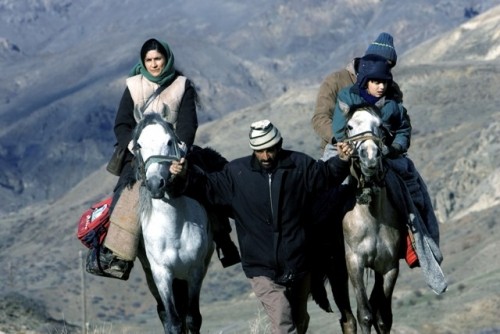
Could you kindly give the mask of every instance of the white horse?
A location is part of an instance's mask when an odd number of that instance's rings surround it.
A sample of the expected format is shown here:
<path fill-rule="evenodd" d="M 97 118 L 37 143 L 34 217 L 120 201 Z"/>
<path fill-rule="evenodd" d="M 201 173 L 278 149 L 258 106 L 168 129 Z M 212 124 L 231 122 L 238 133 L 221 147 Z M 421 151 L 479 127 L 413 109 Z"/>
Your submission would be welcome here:
<path fill-rule="evenodd" d="M 177 140 L 170 123 L 166 122 L 160 115 L 152 113 L 144 116 L 135 129 L 133 139 L 138 173 L 138 179 L 141 183 L 140 194 L 139 217 L 142 228 L 143 244 L 139 256 L 145 270 L 149 288 L 158 302 L 158 311 L 165 333 L 200 333 L 202 318 L 199 308 L 200 291 L 214 250 L 214 245 L 206 211 L 200 203 L 190 197 L 172 194 L 176 184 L 168 170 L 173 159 L 179 159 L 181 155 L 181 143 Z"/>

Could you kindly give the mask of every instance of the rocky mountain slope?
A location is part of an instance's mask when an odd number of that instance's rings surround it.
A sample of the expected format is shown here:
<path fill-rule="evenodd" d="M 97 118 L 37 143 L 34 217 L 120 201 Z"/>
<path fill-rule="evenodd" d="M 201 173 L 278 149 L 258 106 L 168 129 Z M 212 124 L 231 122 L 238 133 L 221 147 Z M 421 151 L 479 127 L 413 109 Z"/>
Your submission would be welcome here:
<path fill-rule="evenodd" d="M 499 181 L 500 97 L 495 93 L 500 84 L 498 45 L 500 17 L 500 6 L 430 39 L 414 40 L 408 52 L 402 52 L 394 74 L 404 93 L 405 104 L 410 113 L 414 130 L 410 155 L 427 183 L 442 224 L 441 243 L 445 259 L 443 269 L 449 281 L 449 291 L 442 296 L 435 296 L 426 286 L 418 269 L 410 270 L 403 263 L 394 298 L 394 333 L 500 333 L 498 318 L 500 283 L 500 264 L 497 257 L 500 205 Z M 84 249 L 75 238 L 76 220 L 88 205 L 108 194 L 116 179 L 104 171 L 105 157 L 95 158 L 96 151 L 89 150 L 84 156 L 97 165 L 97 169 L 74 186 L 64 183 L 68 190 L 61 196 L 47 196 L 47 201 L 33 200 L 33 204 L 23 206 L 15 212 L 6 212 L 0 216 L 0 295 L 13 295 L 0 304 L 0 330 L 9 333 L 45 333 L 48 328 L 60 328 L 56 332 L 77 332 L 82 319 L 80 254 Z M 319 79 L 312 83 L 299 80 L 285 91 L 224 115 L 201 125 L 197 138 L 198 144 L 212 146 L 229 159 L 250 153 L 246 138 L 250 122 L 263 118 L 270 118 L 282 130 L 286 147 L 303 151 L 319 158 L 319 142 L 310 125 Z M 88 319 L 93 325 L 112 324 L 110 332 L 135 333 L 157 333 L 160 326 L 138 262 L 129 281 L 124 282 L 85 275 Z M 211 265 L 202 297 L 205 333 L 213 332 L 238 333 L 248 332 L 249 325 L 257 316 L 258 305 L 238 267 L 223 270 L 216 259 Z M 312 304 L 311 333 L 338 333 L 337 312 L 331 315 L 321 312 Z M 59 163 L 51 167 L 55 184 L 66 175 Z M 3 140 L 13 133 L 8 127 L 0 131 L 4 152 L 14 144 Z M 22 326 L 24 314 L 31 312 L 39 322 Z M 345 63 L 345 59 L 325 68 L 322 76 Z M 20 294 L 29 301 L 15 304 L 16 294 Z M 66 158 L 67 150 L 73 145 L 58 152 Z M 66 143 L 61 138 L 53 138 L 54 142 Z M 22 124 L 11 115 L 7 119 Z M 364 50 L 365 41 L 356 47 Z M 33 131 L 29 122 L 25 129 Z M 85 140 L 78 147 L 91 143 Z"/>
<path fill-rule="evenodd" d="M 299 1 L 256 1 L 244 4 L 237 1 L 214 0 L 207 3 L 195 0 L 183 1 L 151 0 L 146 8 L 139 1 L 96 1 L 76 2 L 69 0 L 2 0 L 0 10 L 5 18 L 0 23 L 0 57 L 4 79 L 0 83 L 0 187 L 1 212 L 13 211 L 27 204 L 57 199 L 101 165 L 110 156 L 114 142 L 111 130 L 115 113 L 124 85 L 124 77 L 137 60 L 139 47 L 146 39 L 153 36 L 167 40 L 175 53 L 177 65 L 197 84 L 204 108 L 199 113 L 201 123 L 217 119 L 230 112 L 278 97 L 287 91 L 318 83 L 327 72 L 363 52 L 368 44 L 383 30 L 394 34 L 397 49 L 400 53 L 469 19 L 468 9 L 482 13 L 500 2 L 483 0 L 400 1 L 396 3 L 376 0 L 364 1 L 339 0 L 333 1 Z"/>

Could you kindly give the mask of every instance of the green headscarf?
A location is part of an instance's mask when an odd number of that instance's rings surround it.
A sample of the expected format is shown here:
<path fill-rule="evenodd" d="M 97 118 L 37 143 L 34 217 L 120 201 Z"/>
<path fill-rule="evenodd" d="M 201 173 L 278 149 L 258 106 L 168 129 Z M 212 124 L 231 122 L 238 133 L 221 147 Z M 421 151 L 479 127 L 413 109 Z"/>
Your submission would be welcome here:
<path fill-rule="evenodd" d="M 156 77 L 151 75 L 147 70 L 143 62 L 142 56 L 136 65 L 132 69 L 129 73 L 129 77 L 141 74 L 145 77 L 150 81 L 160 85 L 161 86 L 165 84 L 170 84 L 173 80 L 175 76 L 174 55 L 171 50 L 168 44 L 165 42 L 154 39 L 152 39 L 162 45 L 165 50 L 166 54 L 161 50 L 157 50 L 164 55 L 166 59 L 166 63 L 164 68 L 160 75 Z M 149 40 L 143 44 L 146 44 L 152 40 Z"/>

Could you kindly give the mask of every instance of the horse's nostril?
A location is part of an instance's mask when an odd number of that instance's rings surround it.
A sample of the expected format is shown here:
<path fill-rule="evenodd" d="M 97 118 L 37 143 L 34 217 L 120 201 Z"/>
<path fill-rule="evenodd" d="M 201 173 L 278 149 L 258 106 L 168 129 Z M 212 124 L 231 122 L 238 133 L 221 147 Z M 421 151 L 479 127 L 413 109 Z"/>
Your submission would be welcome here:
<path fill-rule="evenodd" d="M 164 188 L 166 184 L 164 179 L 162 179 L 164 178 L 160 179 L 159 183 L 159 187 L 160 189 Z"/>

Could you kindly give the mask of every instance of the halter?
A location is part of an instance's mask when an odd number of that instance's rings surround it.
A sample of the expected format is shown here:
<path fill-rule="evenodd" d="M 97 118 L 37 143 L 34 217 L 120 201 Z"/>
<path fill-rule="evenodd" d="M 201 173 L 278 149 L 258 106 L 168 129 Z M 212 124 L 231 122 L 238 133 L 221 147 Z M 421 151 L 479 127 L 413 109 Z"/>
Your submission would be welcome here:
<path fill-rule="evenodd" d="M 383 143 L 383 138 L 380 137 L 373 133 L 373 131 L 365 131 L 358 134 L 352 136 L 348 136 L 343 142 L 350 144 L 354 144 L 355 149 L 356 148 L 355 152 L 350 156 L 353 158 L 359 158 L 358 151 L 359 146 L 365 141 L 368 140 L 373 140 L 376 144 L 379 149 L 382 149 Z"/>
<path fill-rule="evenodd" d="M 371 200 L 371 194 L 379 190 L 381 184 L 385 176 L 385 172 L 382 163 L 381 157 L 378 162 L 379 164 L 378 173 L 368 179 L 361 171 L 360 159 L 358 151 L 362 143 L 368 140 L 373 140 L 381 152 L 383 144 L 383 138 L 379 136 L 370 130 L 371 131 L 365 131 L 352 136 L 348 136 L 343 142 L 350 144 L 354 144 L 355 150 L 351 157 L 350 173 L 357 180 L 357 189 L 358 189 L 356 197 L 357 202 L 361 204 L 368 204 Z"/>
<path fill-rule="evenodd" d="M 145 162 L 140 152 L 141 146 L 136 142 L 133 148 L 134 154 L 138 163 L 138 171 L 141 181 L 146 182 L 146 172 L 149 167 L 154 163 L 163 164 L 168 164 L 174 161 L 178 161 L 182 156 L 181 151 L 179 148 L 179 140 L 173 131 L 171 127 L 167 125 L 163 127 L 172 139 L 173 145 L 174 154 L 162 155 L 153 155 L 148 157 Z"/>

